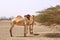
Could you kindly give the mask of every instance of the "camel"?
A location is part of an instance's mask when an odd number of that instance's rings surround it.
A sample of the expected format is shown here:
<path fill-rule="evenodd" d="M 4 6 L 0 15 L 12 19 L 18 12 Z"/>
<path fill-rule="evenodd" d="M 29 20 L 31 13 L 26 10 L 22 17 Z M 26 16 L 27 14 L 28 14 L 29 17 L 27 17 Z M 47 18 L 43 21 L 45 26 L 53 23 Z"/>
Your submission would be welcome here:
<path fill-rule="evenodd" d="M 20 26 L 24 26 L 24 36 L 25 38 L 28 32 L 27 29 L 28 31 L 28 27 L 29 25 L 30 34 L 33 34 L 33 29 L 34 19 L 34 15 L 30 16 L 27 18 L 27 16 L 21 17 L 19 14 L 18 16 L 12 19 L 10 25 L 11 23 L 10 34 L 11 38 L 13 35 L 12 34 L 12 30 L 14 27 L 14 25 Z M 28 20 L 28 18 L 29 18 L 29 19 Z"/>
<path fill-rule="evenodd" d="M 27 18 L 24 18 L 18 15 L 18 16 L 12 19 L 10 25 L 11 23 L 10 34 L 11 38 L 13 35 L 12 34 L 12 30 L 14 27 L 14 25 L 20 26 L 24 26 L 24 36 L 26 37 L 27 32 L 27 28 L 28 24 Z"/>
<path fill-rule="evenodd" d="M 34 20 L 35 16 L 34 15 L 30 15 L 28 14 L 23 17 L 26 17 L 29 21 L 29 28 L 30 34 L 33 34 L 33 30 Z"/>

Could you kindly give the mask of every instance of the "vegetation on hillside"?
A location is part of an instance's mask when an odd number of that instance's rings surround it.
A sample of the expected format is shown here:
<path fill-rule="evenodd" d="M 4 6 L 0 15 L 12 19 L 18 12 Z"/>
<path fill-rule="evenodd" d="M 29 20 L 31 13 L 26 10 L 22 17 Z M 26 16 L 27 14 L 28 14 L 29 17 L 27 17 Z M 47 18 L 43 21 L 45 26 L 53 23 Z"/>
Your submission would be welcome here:
<path fill-rule="evenodd" d="M 48 8 L 42 11 L 38 11 L 36 12 L 40 14 L 39 15 L 38 14 L 36 18 L 37 20 L 36 21 L 46 25 L 56 24 L 60 24 L 60 5 L 56 5 L 58 6 Z"/>

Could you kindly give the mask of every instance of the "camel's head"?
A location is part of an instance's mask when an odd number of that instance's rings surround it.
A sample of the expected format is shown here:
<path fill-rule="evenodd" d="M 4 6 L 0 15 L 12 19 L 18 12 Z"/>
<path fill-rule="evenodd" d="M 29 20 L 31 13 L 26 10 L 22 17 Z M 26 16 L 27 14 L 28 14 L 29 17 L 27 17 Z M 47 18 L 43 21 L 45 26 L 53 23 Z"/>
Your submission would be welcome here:
<path fill-rule="evenodd" d="M 29 21 L 30 19 L 30 15 L 28 14 L 23 17 L 26 17 Z"/>

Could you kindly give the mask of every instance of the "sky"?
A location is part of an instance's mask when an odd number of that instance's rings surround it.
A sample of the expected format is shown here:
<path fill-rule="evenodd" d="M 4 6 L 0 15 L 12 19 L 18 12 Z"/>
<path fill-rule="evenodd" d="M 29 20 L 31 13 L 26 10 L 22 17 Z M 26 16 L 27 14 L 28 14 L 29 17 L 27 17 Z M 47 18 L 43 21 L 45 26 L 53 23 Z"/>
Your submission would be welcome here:
<path fill-rule="evenodd" d="M 20 15 L 23 16 L 27 14 L 36 15 L 38 14 L 34 12 L 39 11 L 41 11 L 52 6 L 60 5 L 60 0 L 0 0 L 0 17 L 4 16 L 8 17 Z"/>

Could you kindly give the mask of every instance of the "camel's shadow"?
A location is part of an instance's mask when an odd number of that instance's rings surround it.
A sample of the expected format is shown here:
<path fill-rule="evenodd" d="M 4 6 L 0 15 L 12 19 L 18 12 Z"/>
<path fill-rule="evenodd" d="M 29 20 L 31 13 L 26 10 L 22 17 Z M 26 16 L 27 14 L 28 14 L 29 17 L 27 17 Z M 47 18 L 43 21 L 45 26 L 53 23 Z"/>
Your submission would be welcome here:
<path fill-rule="evenodd" d="M 41 35 L 39 34 L 33 34 L 30 36 L 25 36 L 28 37 L 33 37 Z M 12 36 L 15 37 L 25 37 L 23 36 Z"/>
<path fill-rule="evenodd" d="M 43 37 L 54 38 L 60 38 L 60 33 L 45 33 L 47 34 L 42 35 L 44 34 L 32 34 L 32 36 L 25 36 L 28 37 Z M 15 37 L 25 37 L 23 36 L 12 36 Z"/>
<path fill-rule="evenodd" d="M 45 37 L 56 38 L 60 38 L 60 33 L 48 33 L 43 36 Z"/>

